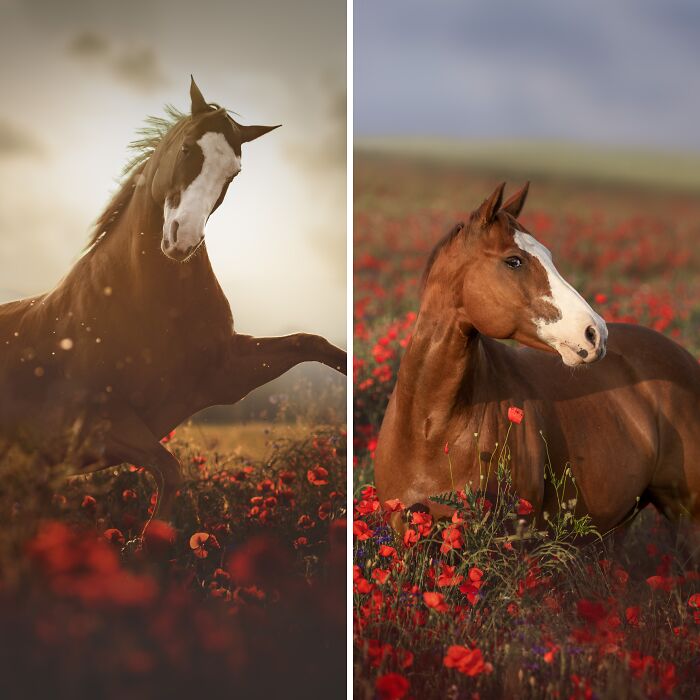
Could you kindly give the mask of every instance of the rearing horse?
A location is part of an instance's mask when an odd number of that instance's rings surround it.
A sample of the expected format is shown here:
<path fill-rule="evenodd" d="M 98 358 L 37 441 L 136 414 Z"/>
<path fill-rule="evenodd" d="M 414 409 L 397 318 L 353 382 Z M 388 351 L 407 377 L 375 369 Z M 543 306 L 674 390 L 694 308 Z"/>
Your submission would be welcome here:
<path fill-rule="evenodd" d="M 700 516 L 700 369 L 696 360 L 676 343 L 640 325 L 606 324 L 558 273 L 547 250 L 517 220 L 527 196 L 527 184 L 502 205 L 504 183 L 473 212 L 466 226 L 460 223 L 434 248 L 426 268 L 420 309 L 381 428 L 375 455 L 376 484 L 381 502 L 397 497 L 408 507 L 419 504 L 439 515 L 444 514 L 428 497 L 451 490 L 451 479 L 442 447 L 448 442 L 455 484 L 479 486 L 480 462 L 488 462 L 495 444 L 504 445 L 509 405 L 524 408 L 525 420 L 510 432 L 511 468 L 516 492 L 533 503 L 539 515 L 557 510 L 556 495 L 547 488 L 543 472 L 548 461 L 560 477 L 568 462 L 578 485 L 577 513 L 588 513 L 602 533 L 621 523 L 635 508 L 651 502 L 671 519 Z M 529 347 L 512 348 L 493 339 L 512 338 Z M 398 530 L 403 527 L 399 514 L 391 521 Z"/>
<path fill-rule="evenodd" d="M 182 480 L 179 462 L 158 440 L 199 409 L 218 404 L 231 404 L 303 361 L 318 361 L 345 373 L 346 353 L 319 336 L 300 333 L 283 337 L 257 338 L 235 332 L 230 307 L 213 273 L 204 243 L 204 229 L 209 216 L 221 204 L 233 178 L 240 174 L 242 146 L 277 127 L 239 125 L 222 108 L 207 102 L 192 79 L 190 115 L 180 115 L 155 138 L 98 221 L 90 247 L 53 292 L 0 306 L 0 447 L 18 443 L 50 462 L 66 461 L 79 474 L 127 462 L 145 466 L 155 476 L 159 493 L 156 513 L 167 518 Z"/>

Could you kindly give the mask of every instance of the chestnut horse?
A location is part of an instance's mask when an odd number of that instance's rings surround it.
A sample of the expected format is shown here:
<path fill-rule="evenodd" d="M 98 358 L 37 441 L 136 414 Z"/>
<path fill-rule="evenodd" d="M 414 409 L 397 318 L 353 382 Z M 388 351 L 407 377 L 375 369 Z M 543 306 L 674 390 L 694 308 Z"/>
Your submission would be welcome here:
<path fill-rule="evenodd" d="M 606 324 L 559 274 L 547 249 L 517 220 L 527 196 L 527 184 L 502 206 L 504 183 L 470 216 L 468 224 L 459 224 L 434 248 L 425 272 L 420 308 L 382 424 L 375 455 L 376 484 L 381 502 L 398 497 L 404 504 L 444 515 L 444 508 L 428 501 L 431 496 L 451 490 L 450 470 L 442 449 L 448 442 L 454 482 L 458 488 L 470 482 L 476 487 L 495 446 L 504 444 L 510 405 L 524 408 L 524 422 L 510 431 L 511 468 L 515 492 L 532 502 L 539 517 L 557 510 L 556 496 L 543 477 L 548 462 L 559 477 L 569 464 L 578 487 L 577 514 L 589 514 L 601 533 L 621 524 L 639 506 L 652 503 L 671 519 L 700 517 L 700 369 L 695 359 L 671 340 L 645 327 L 625 324 Z M 493 339 L 515 339 L 527 347 L 512 347 Z M 391 523 L 401 531 L 402 519 L 395 514 Z"/>
<path fill-rule="evenodd" d="M 98 221 L 91 245 L 53 292 L 0 306 L 0 434 L 5 448 L 17 443 L 50 463 L 66 462 L 74 473 L 84 473 L 127 462 L 146 467 L 155 477 L 159 492 L 156 513 L 167 518 L 182 479 L 178 460 L 160 442 L 160 438 L 198 410 L 217 404 L 231 404 L 303 361 L 317 361 L 345 373 L 346 353 L 319 336 L 300 333 L 283 337 L 257 338 L 235 332 L 230 307 L 214 275 L 204 244 L 205 222 L 223 200 L 231 181 L 241 172 L 242 146 L 277 127 L 239 125 L 223 108 L 207 103 L 192 79 L 190 115 L 170 111 L 171 120 L 151 120 L 156 128 L 141 141 L 142 153 L 133 163 L 125 182 Z"/>

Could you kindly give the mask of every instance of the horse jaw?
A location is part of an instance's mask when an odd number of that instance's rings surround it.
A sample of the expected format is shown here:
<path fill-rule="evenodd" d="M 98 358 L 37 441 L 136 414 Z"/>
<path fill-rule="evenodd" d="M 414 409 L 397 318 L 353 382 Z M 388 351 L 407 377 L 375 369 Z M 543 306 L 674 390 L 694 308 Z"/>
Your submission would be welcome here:
<path fill-rule="evenodd" d="M 225 184 L 241 171 L 241 159 L 235 153 L 223 134 L 216 132 L 207 132 L 201 136 L 197 142 L 203 153 L 203 161 L 201 171 L 181 193 L 177 206 L 171 207 L 169 197 L 164 203 L 164 213 L 163 234 L 161 248 L 164 254 L 175 261 L 184 262 L 192 257 L 204 239 L 206 222 L 221 194 Z"/>
<path fill-rule="evenodd" d="M 538 338 L 557 352 L 566 366 L 575 366 L 592 363 L 601 359 L 605 356 L 608 331 L 605 321 L 597 314 L 581 296 L 560 274 L 553 263 L 549 251 L 531 235 L 516 230 L 513 237 L 517 246 L 537 260 L 547 275 L 550 293 L 542 299 L 559 311 L 557 320 L 533 319 Z"/>

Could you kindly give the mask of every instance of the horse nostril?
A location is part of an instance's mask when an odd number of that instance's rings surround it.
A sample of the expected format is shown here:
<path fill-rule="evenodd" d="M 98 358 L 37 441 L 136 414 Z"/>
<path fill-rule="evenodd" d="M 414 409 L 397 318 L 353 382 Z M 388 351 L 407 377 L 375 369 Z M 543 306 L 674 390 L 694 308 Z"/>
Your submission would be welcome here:
<path fill-rule="evenodd" d="M 577 351 L 577 353 L 580 357 L 585 359 L 586 358 L 588 357 L 588 352 L 584 349 L 580 349 L 582 350 Z"/>
<path fill-rule="evenodd" d="M 597 332 L 594 326 L 588 326 L 585 331 L 585 338 L 591 345 L 595 346 L 598 336 Z"/>
<path fill-rule="evenodd" d="M 177 233 L 179 227 L 179 223 L 176 219 L 171 225 L 171 234 L 173 245 L 176 244 L 178 240 Z"/>

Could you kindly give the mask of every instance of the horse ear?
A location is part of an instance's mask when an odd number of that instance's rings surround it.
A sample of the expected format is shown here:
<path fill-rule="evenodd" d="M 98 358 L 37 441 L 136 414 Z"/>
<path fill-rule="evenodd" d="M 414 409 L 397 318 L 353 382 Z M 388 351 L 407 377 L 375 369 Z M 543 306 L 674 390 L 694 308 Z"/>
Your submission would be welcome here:
<path fill-rule="evenodd" d="M 477 215 L 483 227 L 488 226 L 493 220 L 501 205 L 505 186 L 505 182 L 501 182 L 491 195 L 482 203 L 477 211 Z"/>
<path fill-rule="evenodd" d="M 204 98 L 201 92 L 196 84 L 192 75 L 191 76 L 190 96 L 191 98 L 191 111 L 192 117 L 202 113 L 210 111 L 210 107 Z"/>
<path fill-rule="evenodd" d="M 528 180 L 524 185 L 524 186 L 512 195 L 503 205 L 501 209 L 517 219 L 522 210 L 526 200 L 530 183 Z"/>
<path fill-rule="evenodd" d="M 268 126 L 246 126 L 238 125 L 241 133 L 241 142 L 244 143 L 252 141 L 269 132 L 277 128 L 282 125 Z"/>

